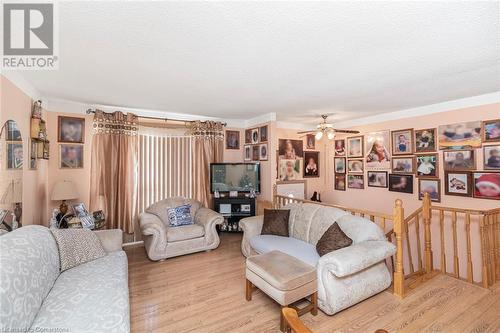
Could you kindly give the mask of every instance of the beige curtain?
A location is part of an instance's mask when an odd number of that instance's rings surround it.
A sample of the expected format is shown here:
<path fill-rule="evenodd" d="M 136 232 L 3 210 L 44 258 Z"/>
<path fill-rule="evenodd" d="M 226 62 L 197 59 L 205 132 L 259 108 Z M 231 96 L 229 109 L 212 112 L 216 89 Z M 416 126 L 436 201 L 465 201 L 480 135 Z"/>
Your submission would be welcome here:
<path fill-rule="evenodd" d="M 125 114 L 120 112 L 106 113 L 98 110 L 95 114 L 93 124 L 92 156 L 91 173 L 91 184 L 90 189 L 91 193 L 90 204 L 92 210 L 102 209 L 105 213 L 107 228 L 118 228 L 127 233 L 133 233 L 134 229 L 133 221 L 135 214 L 135 206 L 137 195 L 137 171 L 138 159 L 137 116 L 131 113 Z"/>
<path fill-rule="evenodd" d="M 211 207 L 210 180 L 210 163 L 218 163 L 223 161 L 223 143 L 224 137 L 223 130 L 223 126 L 221 122 L 207 121 L 204 122 L 198 121 L 191 123 L 188 133 L 193 137 L 193 167 L 194 171 L 193 180 L 193 197 L 202 203 L 206 207 Z"/>

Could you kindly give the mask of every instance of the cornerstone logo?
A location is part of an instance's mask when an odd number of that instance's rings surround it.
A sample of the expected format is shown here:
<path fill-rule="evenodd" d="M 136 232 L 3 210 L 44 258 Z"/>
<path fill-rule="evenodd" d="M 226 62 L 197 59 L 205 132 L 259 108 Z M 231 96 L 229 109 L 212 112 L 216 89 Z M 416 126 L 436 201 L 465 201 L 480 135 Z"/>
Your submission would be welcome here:
<path fill-rule="evenodd" d="M 56 4 L 52 2 L 46 2 L 28 3 L 3 3 L 2 7 L 3 11 L 3 55 L 1 65 L 1 69 L 35 70 L 39 69 L 46 70 L 58 69 L 58 39 L 56 15 Z"/>

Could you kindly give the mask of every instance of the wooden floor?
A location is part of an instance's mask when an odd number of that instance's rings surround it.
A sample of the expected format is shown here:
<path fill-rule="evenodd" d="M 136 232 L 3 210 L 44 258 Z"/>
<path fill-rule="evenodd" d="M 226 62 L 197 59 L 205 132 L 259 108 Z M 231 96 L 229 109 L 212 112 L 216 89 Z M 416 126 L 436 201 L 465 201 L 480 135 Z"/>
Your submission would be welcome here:
<path fill-rule="evenodd" d="M 245 301 L 244 259 L 240 251 L 241 235 L 223 234 L 220 247 L 216 250 L 170 259 L 164 262 L 149 262 L 142 247 L 128 250 L 132 332 L 160 332 L 164 333 L 187 332 L 219 333 L 238 332 L 279 332 L 279 306 L 259 291 L 255 291 L 252 302 Z M 327 332 L 373 332 L 380 327 L 390 332 L 500 332 L 500 286 L 487 290 L 471 285 L 448 276 L 439 275 L 422 286 L 404 300 L 399 300 L 389 292 L 383 292 L 357 305 L 332 316 L 328 316 L 321 312 L 315 317 L 307 314 L 300 318 L 316 333 Z"/>

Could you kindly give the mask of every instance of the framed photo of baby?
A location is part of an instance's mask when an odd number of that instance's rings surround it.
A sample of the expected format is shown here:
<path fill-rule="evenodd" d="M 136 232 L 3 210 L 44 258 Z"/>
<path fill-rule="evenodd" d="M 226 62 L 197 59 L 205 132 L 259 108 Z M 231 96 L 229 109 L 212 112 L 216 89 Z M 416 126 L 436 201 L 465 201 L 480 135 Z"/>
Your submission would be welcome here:
<path fill-rule="evenodd" d="M 365 150 L 366 169 L 371 170 L 390 169 L 391 165 L 390 166 L 391 157 L 389 143 L 390 145 L 390 136 L 389 131 L 381 131 L 369 133 L 365 135 Z"/>
<path fill-rule="evenodd" d="M 354 173 L 363 174 L 364 171 L 363 166 L 363 159 L 351 159 L 353 160 L 348 160 L 348 173 Z"/>
<path fill-rule="evenodd" d="M 343 139 L 336 139 L 338 140 L 334 140 L 335 154 L 337 156 L 346 156 L 346 141 Z"/>
<path fill-rule="evenodd" d="M 475 155 L 474 156 L 475 150 L 451 150 L 449 151 L 443 151 L 443 155 L 444 169 L 446 171 L 471 171 L 476 170 Z"/>
<path fill-rule="evenodd" d="M 491 199 L 500 200 L 500 173 L 495 173 L 477 172 L 473 174 L 474 184 L 474 198 Z"/>
<path fill-rule="evenodd" d="M 279 180 L 284 181 L 301 180 L 302 179 L 303 159 L 280 159 L 279 162 L 280 171 L 280 175 Z"/>
<path fill-rule="evenodd" d="M 292 159 L 302 159 L 304 150 L 303 145 L 303 140 L 281 139 L 279 139 L 279 154 L 280 158 L 289 160 Z"/>
<path fill-rule="evenodd" d="M 337 174 L 335 175 L 334 184 L 334 189 L 340 191 L 346 191 L 346 175 L 344 174 Z"/>
<path fill-rule="evenodd" d="M 319 167 L 320 169 L 319 160 L 319 152 L 317 151 L 307 151 L 305 152 L 304 153 L 304 168 L 303 175 L 306 179 L 307 178 L 319 177 Z"/>
<path fill-rule="evenodd" d="M 426 192 L 427 193 L 428 193 L 432 202 L 440 202 L 441 200 L 440 180 L 438 179 L 419 179 L 418 188 L 418 196 L 419 200 L 422 200 Z"/>
<path fill-rule="evenodd" d="M 338 174 L 345 174 L 346 172 L 346 158 L 342 157 L 335 157 L 334 160 L 334 165 L 335 173 Z"/>
<path fill-rule="evenodd" d="M 426 129 L 415 130 L 415 153 L 435 152 L 437 150 L 436 141 L 437 143 L 436 136 L 437 131 L 436 128 L 430 128 Z"/>
<path fill-rule="evenodd" d="M 437 178 L 439 174 L 438 171 L 438 154 L 428 154 L 416 156 L 417 170 L 417 177 L 422 177 Z"/>
<path fill-rule="evenodd" d="M 439 126 L 438 130 L 439 134 L 439 148 L 444 150 L 449 149 L 460 149 L 477 148 L 481 147 L 482 142 L 481 131 L 482 124 L 481 121 L 472 121 L 470 122 L 465 122 Z"/>
<path fill-rule="evenodd" d="M 363 136 L 355 136 L 357 137 L 353 137 L 347 138 L 347 157 L 354 158 L 364 157 L 363 156 Z"/>
<path fill-rule="evenodd" d="M 414 134 L 413 129 L 405 129 L 403 130 L 391 131 L 392 147 L 392 155 L 407 155 L 413 153 L 413 142 Z"/>
<path fill-rule="evenodd" d="M 500 145 L 494 145 L 490 146 L 484 146 L 483 149 L 484 162 L 483 162 L 485 171 L 486 170 L 495 170 L 500 171 Z"/>
<path fill-rule="evenodd" d="M 500 119 L 497 119 L 493 120 L 483 121 L 482 125 L 483 137 L 483 141 L 486 142 L 500 142 Z"/>

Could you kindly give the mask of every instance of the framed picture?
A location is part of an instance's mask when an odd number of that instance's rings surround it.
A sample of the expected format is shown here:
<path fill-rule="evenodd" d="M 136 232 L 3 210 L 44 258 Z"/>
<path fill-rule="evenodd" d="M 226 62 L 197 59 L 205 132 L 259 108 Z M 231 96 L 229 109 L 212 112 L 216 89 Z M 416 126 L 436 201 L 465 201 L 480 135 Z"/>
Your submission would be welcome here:
<path fill-rule="evenodd" d="M 85 123 L 85 119 L 83 118 L 60 116 L 58 118 L 58 142 L 69 143 L 84 143 Z"/>
<path fill-rule="evenodd" d="M 492 120 L 484 121 L 482 122 L 483 140 L 485 142 L 499 142 L 500 140 L 500 119 L 494 119 L 496 120 Z"/>
<path fill-rule="evenodd" d="M 336 139 L 338 140 L 334 140 L 335 155 L 338 156 L 346 156 L 346 140 L 344 139 Z"/>
<path fill-rule="evenodd" d="M 439 179 L 429 179 L 421 178 L 419 179 L 418 188 L 418 196 L 419 200 L 423 199 L 425 193 L 429 193 L 431 201 L 434 202 L 441 202 L 440 181 Z"/>
<path fill-rule="evenodd" d="M 412 154 L 414 151 L 413 147 L 414 143 L 413 141 L 414 135 L 413 129 L 405 129 L 403 130 L 391 131 L 392 153 L 394 155 L 405 155 Z"/>
<path fill-rule="evenodd" d="M 263 161 L 267 161 L 268 159 L 268 145 L 266 144 L 260 144 L 259 149 L 259 160 Z"/>
<path fill-rule="evenodd" d="M 307 195 L 307 182 L 304 180 L 296 180 L 292 181 L 285 181 L 287 182 L 279 181 L 276 182 L 276 191 L 278 195 L 289 197 L 289 196 L 300 199 L 305 199 Z"/>
<path fill-rule="evenodd" d="M 302 159 L 304 150 L 303 147 L 303 140 L 281 139 L 279 139 L 279 156 L 283 159 Z"/>
<path fill-rule="evenodd" d="M 387 188 L 388 186 L 388 172 L 384 171 L 368 171 L 367 175 L 368 179 L 368 187 L 372 187 Z"/>
<path fill-rule="evenodd" d="M 37 163 L 38 147 L 38 142 L 32 139 L 30 141 L 30 169 L 35 170 L 37 169 Z"/>
<path fill-rule="evenodd" d="M 315 135 L 313 134 L 307 134 L 306 137 L 306 149 L 315 149 L 315 140 L 316 142 Z"/>
<path fill-rule="evenodd" d="M 283 181 L 301 180 L 302 178 L 303 163 L 303 159 L 280 159 L 280 180 Z"/>
<path fill-rule="evenodd" d="M 74 215 L 78 217 L 86 216 L 89 215 L 84 203 L 78 203 L 73 205 L 72 206 Z"/>
<path fill-rule="evenodd" d="M 359 158 L 363 157 L 363 136 L 355 136 L 357 137 L 353 137 L 347 138 L 347 157 L 354 158 Z"/>
<path fill-rule="evenodd" d="M 398 156 L 392 158 L 392 173 L 408 174 L 411 173 L 411 174 L 415 173 L 415 157 L 413 156 Z"/>
<path fill-rule="evenodd" d="M 491 199 L 500 200 L 500 173 L 475 172 L 473 175 L 474 186 L 474 190 L 473 194 L 474 198 Z"/>
<path fill-rule="evenodd" d="M 405 193 L 413 193 L 413 176 L 411 175 L 389 174 L 389 191 Z"/>
<path fill-rule="evenodd" d="M 456 171 L 445 171 L 445 194 L 448 195 L 463 196 L 468 197 L 472 196 L 472 175 L 470 172 Z"/>
<path fill-rule="evenodd" d="M 245 132 L 245 144 L 251 144 L 252 142 L 252 129 L 246 129 Z"/>
<path fill-rule="evenodd" d="M 436 132 L 437 132 L 436 128 L 430 128 L 426 129 L 415 130 L 415 153 L 434 152 L 437 150 L 436 141 L 437 143 L 436 136 Z"/>
<path fill-rule="evenodd" d="M 259 161 L 260 157 L 260 146 L 258 145 L 253 145 L 252 148 L 252 161 Z"/>
<path fill-rule="evenodd" d="M 251 161 L 252 159 L 252 146 L 248 145 L 245 145 L 244 148 L 244 161 Z"/>
<path fill-rule="evenodd" d="M 226 149 L 237 150 L 241 149 L 240 148 L 240 131 L 227 130 L 225 131 L 226 137 Z"/>
<path fill-rule="evenodd" d="M 390 138 L 389 131 L 382 131 L 376 132 L 369 133 L 365 135 L 365 142 L 366 170 L 372 170 L 389 169 L 391 165 L 390 164 L 391 156 L 389 142 Z"/>
<path fill-rule="evenodd" d="M 264 125 L 266 126 L 262 126 L 259 128 L 260 140 L 261 143 L 268 142 L 268 125 Z"/>
<path fill-rule="evenodd" d="M 342 157 L 335 157 L 334 160 L 334 165 L 335 173 L 345 174 L 346 172 L 346 158 Z"/>
<path fill-rule="evenodd" d="M 334 189 L 337 190 L 342 191 L 346 191 L 346 175 L 344 174 L 337 174 L 335 175 L 334 184 Z"/>
<path fill-rule="evenodd" d="M 98 211 L 93 212 L 92 215 L 95 221 L 101 221 L 105 220 L 105 215 L 103 211 L 102 210 L 98 210 Z"/>
<path fill-rule="evenodd" d="M 95 225 L 95 223 L 93 217 L 89 215 L 85 216 L 83 216 L 79 217 L 79 218 L 81 222 L 82 228 L 87 229 L 94 229 Z"/>
<path fill-rule="evenodd" d="M 258 144 L 259 142 L 259 128 L 253 128 L 255 129 L 251 129 L 251 143 L 254 144 Z"/>
<path fill-rule="evenodd" d="M 10 143 L 10 142 L 6 144 L 7 158 L 6 162 L 7 166 L 7 169 L 13 170 L 16 169 L 22 169 L 23 167 L 23 144 L 21 143 Z"/>
<path fill-rule="evenodd" d="M 416 156 L 417 177 L 438 177 L 439 173 L 438 172 L 438 154 L 427 154 L 421 155 Z"/>
<path fill-rule="evenodd" d="M 9 119 L 6 123 L 6 129 L 7 131 L 6 136 L 6 140 L 9 141 L 22 141 L 22 137 L 16 121 L 10 120 Z"/>
<path fill-rule="evenodd" d="M 319 152 L 317 151 L 308 151 L 304 152 L 304 170 L 303 175 L 305 178 L 314 177 L 319 177 L 319 170 L 320 166 L 319 157 Z"/>
<path fill-rule="evenodd" d="M 83 145 L 79 145 L 59 144 L 60 148 L 59 163 L 61 169 L 72 169 L 83 168 L 83 161 L 84 157 L 83 152 Z"/>
<path fill-rule="evenodd" d="M 449 151 L 443 151 L 443 166 L 445 171 L 471 171 L 476 170 L 476 164 L 475 159 L 474 150 L 451 150 Z"/>
<path fill-rule="evenodd" d="M 363 163 L 363 159 L 349 159 L 347 162 L 347 169 L 348 173 L 361 173 L 361 175 L 364 171 Z"/>
<path fill-rule="evenodd" d="M 481 129 L 482 125 L 481 121 L 473 121 L 467 122 L 439 126 L 438 130 L 439 140 L 439 148 L 444 150 L 447 149 L 460 149 L 477 148 L 481 147 L 482 138 L 481 135 Z"/>
<path fill-rule="evenodd" d="M 347 187 L 353 189 L 364 189 L 364 175 L 350 174 L 348 174 L 347 177 Z"/>
<path fill-rule="evenodd" d="M 500 170 L 500 145 L 494 145 L 492 146 L 484 146 L 483 149 L 483 165 L 485 170 Z"/>

